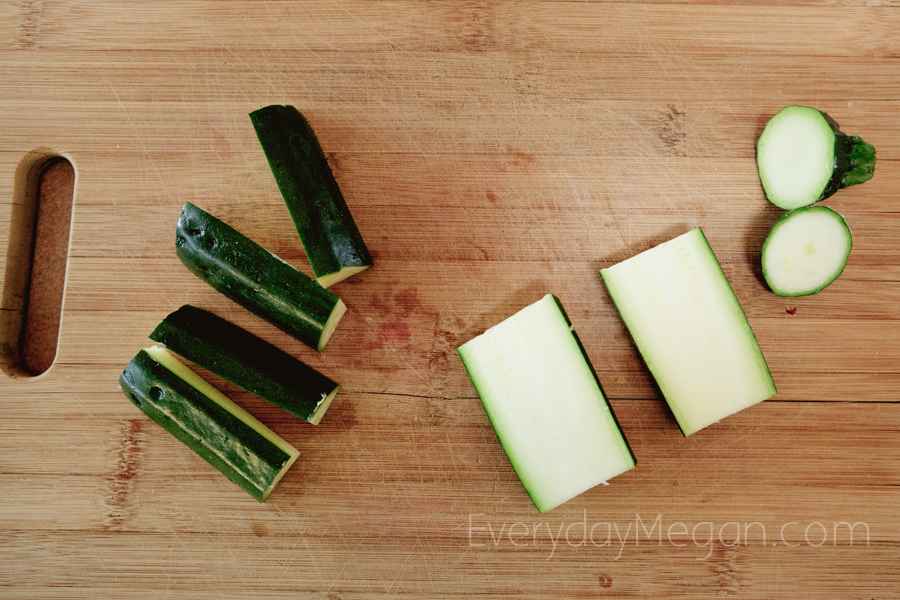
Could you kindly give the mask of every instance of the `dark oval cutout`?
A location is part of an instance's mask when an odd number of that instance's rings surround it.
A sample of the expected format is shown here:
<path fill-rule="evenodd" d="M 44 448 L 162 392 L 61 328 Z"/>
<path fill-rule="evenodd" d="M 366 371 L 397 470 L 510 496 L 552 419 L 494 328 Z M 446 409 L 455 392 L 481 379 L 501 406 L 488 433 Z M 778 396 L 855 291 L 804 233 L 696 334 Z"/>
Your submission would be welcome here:
<path fill-rule="evenodd" d="M 72 163 L 58 152 L 42 148 L 30 153 L 20 162 L 15 175 L 14 202 L 12 206 L 0 319 L 0 366 L 7 375 L 14 377 L 33 377 L 46 372 L 54 362 L 57 351 L 65 283 L 76 175 Z"/>

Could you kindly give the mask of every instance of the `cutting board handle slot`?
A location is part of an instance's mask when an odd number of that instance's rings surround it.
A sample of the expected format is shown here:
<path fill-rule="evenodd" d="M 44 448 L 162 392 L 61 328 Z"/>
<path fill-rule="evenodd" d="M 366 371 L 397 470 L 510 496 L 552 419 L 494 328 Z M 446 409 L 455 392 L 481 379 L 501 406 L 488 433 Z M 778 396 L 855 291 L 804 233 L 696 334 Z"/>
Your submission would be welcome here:
<path fill-rule="evenodd" d="M 15 173 L 14 194 L 10 220 L 6 267 L 0 311 L 0 368 L 10 377 L 34 377 L 44 374 L 56 359 L 64 294 L 76 177 L 74 164 L 59 150 L 43 148 L 28 153 L 20 162 Z"/>

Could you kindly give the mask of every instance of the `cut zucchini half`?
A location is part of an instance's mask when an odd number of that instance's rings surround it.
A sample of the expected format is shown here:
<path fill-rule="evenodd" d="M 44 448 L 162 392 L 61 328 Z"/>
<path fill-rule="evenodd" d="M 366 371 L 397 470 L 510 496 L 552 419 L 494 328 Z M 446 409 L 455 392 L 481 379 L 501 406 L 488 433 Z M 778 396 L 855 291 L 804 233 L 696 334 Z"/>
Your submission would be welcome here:
<path fill-rule="evenodd" d="M 165 318 L 150 335 L 151 339 L 204 368 L 312 424 L 319 424 L 339 389 L 338 384 L 285 352 L 236 325 L 209 312 L 190 305 L 185 305 Z"/>
<path fill-rule="evenodd" d="M 702 231 L 698 228 L 601 271 L 602 278 L 637 347 L 672 411 L 684 435 L 688 436 L 738 411 L 771 397 L 776 391 L 770 372 L 753 332 L 736 297 Z"/>
<path fill-rule="evenodd" d="M 344 303 L 332 292 L 324 288 L 314 280 L 215 217 L 190 203 L 185 203 L 177 225 L 176 238 L 176 249 L 179 259 L 195 274 L 226 296 L 320 352 L 323 350 L 346 309 Z"/>
<path fill-rule="evenodd" d="M 815 294 L 831 284 L 842 273 L 852 249 L 851 231 L 840 214 L 825 206 L 814 206 L 797 209 L 786 214 L 775 223 L 764 243 L 762 250 L 762 270 L 768 286 L 778 296 L 791 297 Z"/>
<path fill-rule="evenodd" d="M 302 114 L 294 106 L 272 105 L 250 112 L 250 118 L 307 255 L 317 281 L 324 287 L 328 287 L 371 266 L 373 262 L 313 130 Z"/>
<path fill-rule="evenodd" d="M 156 346 L 141 350 L 127 366 L 120 377 L 120 385 L 125 394 L 141 411 L 259 501 L 263 503 L 299 455 L 299 451 L 180 362 L 163 348 Z"/>
<path fill-rule="evenodd" d="M 602 391 L 598 380 L 557 299 L 552 294 L 547 296 L 459 347 L 458 352 L 474 384 L 503 448 L 537 509 L 543 513 L 635 466 L 634 457 Z"/>
<path fill-rule="evenodd" d="M 839 131 L 837 123 L 827 115 L 813 108 L 801 106 L 787 106 L 768 121 L 757 143 L 757 165 L 762 185 L 768 199 L 778 207 L 789 210 L 809 205 L 832 195 L 839 189 L 864 182 L 873 177 L 876 159 L 875 148 L 857 136 L 849 136 Z"/>

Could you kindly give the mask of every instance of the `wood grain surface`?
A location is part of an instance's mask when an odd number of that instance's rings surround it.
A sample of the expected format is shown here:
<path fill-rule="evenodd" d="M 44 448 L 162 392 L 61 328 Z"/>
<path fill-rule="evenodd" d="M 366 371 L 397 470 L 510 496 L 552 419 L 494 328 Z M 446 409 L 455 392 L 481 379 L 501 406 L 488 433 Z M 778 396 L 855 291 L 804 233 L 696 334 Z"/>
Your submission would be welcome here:
<path fill-rule="evenodd" d="M 556 598 L 900 598 L 900 62 L 900 4 L 891 1 L 591 2 L 135 1 L 14 0 L 0 4 L 0 273 L 6 273 L 16 167 L 28 152 L 49 147 L 72 159 L 77 178 L 58 351 L 54 365 L 40 378 L 0 378 L 0 597 L 7 598 Z M 285 349 L 343 385 L 321 426 L 310 426 L 201 370 L 217 387 L 301 450 L 301 457 L 265 504 L 257 503 L 139 412 L 120 392 L 116 378 L 159 320 L 186 302 L 211 310 Z M 212 212 L 307 273 L 311 271 L 247 114 L 273 102 L 294 104 L 311 120 L 376 266 L 333 287 L 349 310 L 321 356 L 213 291 L 178 263 L 173 229 L 184 200 Z M 559 295 L 581 339 L 637 457 L 638 468 L 539 516 L 508 463 L 454 348 L 548 291 Z M 685 439 L 653 384 L 597 275 L 597 270 L 699 225 L 703 228 L 752 324 L 778 387 L 778 396 Z M 825 201 L 847 218 L 855 244 L 844 274 L 822 294 L 783 300 L 766 291 L 758 264 L 762 240 L 782 211 L 765 201 L 755 168 L 755 141 L 769 117 L 786 104 L 814 105 L 878 148 L 876 176 Z"/>

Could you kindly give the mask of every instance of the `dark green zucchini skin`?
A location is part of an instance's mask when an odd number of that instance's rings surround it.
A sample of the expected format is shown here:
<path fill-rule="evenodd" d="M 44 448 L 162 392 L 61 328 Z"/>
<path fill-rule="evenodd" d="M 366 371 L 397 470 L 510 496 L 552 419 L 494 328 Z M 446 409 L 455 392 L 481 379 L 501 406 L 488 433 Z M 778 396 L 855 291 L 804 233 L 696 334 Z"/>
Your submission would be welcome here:
<path fill-rule="evenodd" d="M 321 351 L 320 342 L 326 323 L 340 301 L 336 295 L 270 252 L 221 221 L 190 203 L 185 203 L 177 224 L 176 249 L 179 259 L 195 274 L 226 296 L 310 346 Z"/>
<path fill-rule="evenodd" d="M 822 112 L 824 118 L 835 134 L 835 160 L 833 173 L 819 200 L 827 199 L 841 189 L 863 183 L 873 177 L 876 161 L 876 151 L 874 146 L 866 142 L 858 136 L 849 136 L 840 131 L 838 123 L 826 113 Z"/>
<path fill-rule="evenodd" d="M 317 279 L 338 272 L 347 267 L 364 267 L 373 265 L 372 258 L 364 243 L 313 130 L 302 114 L 294 106 L 270 105 L 249 114 L 275 179 L 285 201 Z"/>
<path fill-rule="evenodd" d="M 186 382 L 145 352 L 141 350 L 126 367 L 119 379 L 121 387 L 125 394 L 140 410 L 259 501 L 264 501 L 266 490 L 290 458 L 288 454 L 198 390 Z"/>
<path fill-rule="evenodd" d="M 151 339 L 164 345 L 174 352 L 246 390 L 307 421 L 311 419 L 319 406 L 338 386 L 335 382 L 278 348 L 236 325 L 212 313 L 190 305 L 185 305 L 165 318 L 150 335 Z"/>

